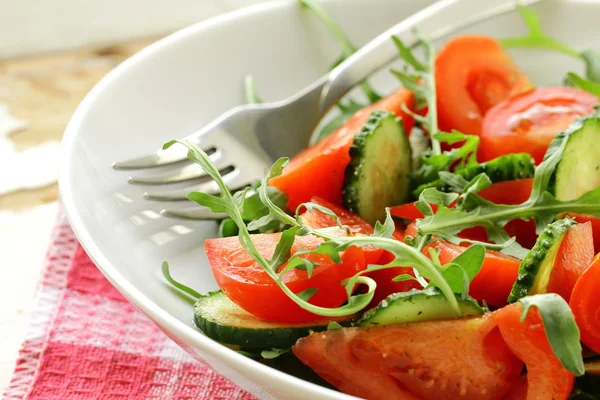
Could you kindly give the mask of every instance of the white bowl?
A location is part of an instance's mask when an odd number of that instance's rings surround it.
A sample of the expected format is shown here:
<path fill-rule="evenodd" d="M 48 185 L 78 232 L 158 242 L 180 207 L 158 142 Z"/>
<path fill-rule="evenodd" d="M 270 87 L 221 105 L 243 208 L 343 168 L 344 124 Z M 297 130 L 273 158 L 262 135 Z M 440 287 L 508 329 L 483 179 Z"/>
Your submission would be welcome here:
<path fill-rule="evenodd" d="M 262 398 L 311 399 L 341 399 L 350 397 L 258 363 L 220 345 L 204 336 L 193 326 L 193 308 L 165 284 L 160 273 L 161 262 L 168 259 L 175 277 L 201 292 L 217 289 L 203 251 L 203 241 L 216 233 L 215 223 L 182 221 L 160 217 L 157 213 L 166 205 L 141 199 L 145 188 L 127 184 L 128 173 L 111 169 L 112 162 L 155 150 L 168 140 L 185 136 L 226 110 L 243 102 L 241 85 L 244 74 L 253 73 L 261 95 L 268 100 L 283 99 L 320 77 L 339 54 L 335 44 L 319 22 L 311 15 L 301 10 L 295 1 L 281 1 L 242 10 L 186 28 L 147 48 L 114 70 L 93 89 L 77 110 L 65 134 L 60 179 L 61 196 L 70 222 L 80 242 L 96 264 L 121 293 L 146 314 L 166 333 L 197 358 L 204 360 L 243 388 Z M 323 0 L 323 4 L 357 44 L 362 44 L 432 1 L 398 0 Z M 548 32 L 579 48 L 598 46 L 600 3 L 582 0 L 544 2 L 535 6 Z M 582 71 L 577 61 L 561 55 L 525 50 L 512 53 L 520 67 L 540 84 L 559 84 L 567 70 Z M 479 33 L 500 37 L 513 36 L 524 31 L 520 17 L 512 13 L 474 26 L 462 32 Z M 389 91 L 398 84 L 385 70 L 371 80 L 381 91 Z"/>

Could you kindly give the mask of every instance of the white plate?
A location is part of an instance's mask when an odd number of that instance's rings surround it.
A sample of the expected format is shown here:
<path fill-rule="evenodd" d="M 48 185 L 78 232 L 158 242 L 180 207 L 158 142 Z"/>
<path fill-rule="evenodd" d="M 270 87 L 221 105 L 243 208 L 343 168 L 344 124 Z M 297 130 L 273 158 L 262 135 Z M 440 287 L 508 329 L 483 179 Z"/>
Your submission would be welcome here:
<path fill-rule="evenodd" d="M 203 240 L 215 234 L 215 223 L 185 222 L 159 217 L 157 212 L 166 205 L 141 199 L 145 187 L 127 185 L 128 173 L 111 169 L 111 162 L 154 150 L 166 141 L 186 135 L 226 110 L 243 102 L 241 84 L 244 74 L 252 73 L 262 96 L 268 100 L 283 99 L 318 78 L 339 55 L 335 44 L 318 21 L 300 10 L 295 1 L 282 1 L 237 12 L 185 29 L 151 46 L 121 65 L 94 88 L 75 113 L 65 135 L 60 180 L 61 197 L 74 231 L 91 258 L 118 289 L 163 330 L 196 357 L 204 360 L 245 389 L 263 398 L 305 399 L 309 398 L 338 399 L 350 397 L 284 373 L 244 357 L 206 338 L 193 325 L 191 307 L 164 284 L 159 267 L 163 260 L 169 261 L 177 278 L 202 292 L 217 289 L 203 252 Z M 323 4 L 357 44 L 363 43 L 431 1 L 397 0 L 324 0 Z M 577 47 L 597 47 L 600 37 L 597 16 L 600 12 L 600 3 L 583 0 L 549 1 L 535 6 L 548 32 Z M 580 63 L 565 56 L 527 50 L 512 53 L 520 67 L 539 84 L 559 84 L 567 70 L 582 71 Z M 463 32 L 478 33 L 501 37 L 512 36 L 524 32 L 520 18 L 513 13 L 471 27 Z M 390 91 L 397 83 L 384 70 L 371 80 L 379 90 Z"/>

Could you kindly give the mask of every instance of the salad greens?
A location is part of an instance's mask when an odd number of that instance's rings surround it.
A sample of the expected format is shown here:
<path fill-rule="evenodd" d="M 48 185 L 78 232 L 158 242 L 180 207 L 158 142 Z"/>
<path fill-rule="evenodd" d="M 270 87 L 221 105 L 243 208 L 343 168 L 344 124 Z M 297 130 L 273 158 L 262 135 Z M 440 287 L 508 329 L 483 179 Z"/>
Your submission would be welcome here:
<path fill-rule="evenodd" d="M 568 45 L 558 40 L 547 35 L 544 31 L 537 15 L 532 9 L 518 4 L 517 7 L 522 16 L 528 30 L 527 36 L 506 38 L 501 40 L 502 45 L 508 48 L 534 48 L 555 51 L 575 58 L 584 62 L 585 68 L 586 78 L 583 78 L 573 72 L 569 72 L 565 81 L 566 83 L 596 95 L 600 95 L 600 89 L 597 85 L 600 81 L 600 53 L 594 50 L 590 49 L 579 51 Z"/>
<path fill-rule="evenodd" d="M 288 199 L 282 192 L 268 185 L 270 179 L 281 175 L 288 160 L 283 158 L 276 161 L 265 178 L 238 192 L 232 193 L 204 151 L 188 141 L 172 141 L 165 144 L 164 149 L 178 143 L 188 148 L 188 158 L 198 164 L 220 187 L 220 196 L 194 192 L 188 195 L 189 199 L 216 212 L 228 214 L 229 218 L 222 221 L 219 232 L 221 236 L 238 236 L 242 246 L 283 292 L 304 310 L 326 317 L 350 316 L 364 310 L 372 301 L 377 283 L 365 273 L 407 265 L 413 267 L 415 275 L 399 274 L 392 281 L 416 280 L 424 289 L 438 288 L 458 318 L 462 315 L 459 300 L 469 299 L 469 285 L 482 268 L 487 249 L 495 249 L 522 259 L 529 253 L 502 229 L 509 221 L 534 219 L 538 234 L 562 212 L 576 212 L 600 217 L 600 187 L 590 190 L 574 200 L 562 201 L 551 195 L 555 170 L 562 158 L 570 135 L 582 127 L 582 119 L 576 121 L 563 133 L 553 140 L 543 162 L 534 169 L 531 195 L 525 202 L 515 205 L 500 205 L 484 199 L 477 193 L 493 184 L 484 165 L 477 162 L 479 137 L 456 132 L 441 132 L 438 127 L 435 73 L 435 54 L 431 41 L 418 35 L 416 46 L 410 47 L 397 38 L 392 38 L 406 67 L 392 72 L 415 96 L 418 109 L 428 108 L 425 116 L 405 109 L 430 135 L 432 148 L 420 155 L 420 164 L 411 177 L 418 194 L 417 208 L 425 217 L 416 221 L 417 234 L 401 242 L 392 238 L 396 227 L 388 209 L 384 223 L 377 222 L 371 235 L 353 235 L 331 209 L 312 202 L 302 203 L 291 216 L 284 210 Z M 309 301 L 320 289 L 311 287 L 295 294 L 284 282 L 284 274 L 293 269 L 305 270 L 309 278 L 319 265 L 304 256 L 312 254 L 326 255 L 336 264 L 342 263 L 341 253 L 353 246 L 360 247 L 371 246 L 393 254 L 392 261 L 384 265 L 371 265 L 342 282 L 347 294 L 347 302 L 339 307 L 331 308 L 313 305 Z M 519 299 L 523 307 L 522 321 L 534 307 L 539 310 L 549 342 L 555 355 L 569 371 L 578 376 L 584 373 L 579 331 L 568 303 L 556 294 L 542 294 Z M 526 36 L 501 40 L 505 47 L 530 47 L 552 50 L 583 60 L 586 66 L 586 80 L 573 73 L 568 74 L 569 83 L 600 96 L 600 55 L 590 50 L 580 52 L 546 35 L 532 10 L 518 6 L 529 31 Z M 333 67 L 354 53 L 356 49 L 327 13 L 311 0 L 299 0 L 300 4 L 317 15 L 340 45 L 342 55 Z M 438 239 L 454 243 L 469 242 L 473 245 L 443 266 L 435 248 L 427 248 L 429 257 L 423 254 L 426 246 Z M 349 100 L 338 104 L 341 115 L 322 128 L 316 138 L 323 138 L 365 105 Z M 282 232 L 271 259 L 262 255 L 253 241 L 251 233 Z M 301 213 L 305 210 L 317 210 L 333 218 L 338 227 L 315 229 L 303 223 Z M 466 228 L 483 227 L 493 244 L 459 238 L 458 234 Z M 296 236 L 312 235 L 323 240 L 316 248 L 291 252 Z M 166 280 L 191 297 L 198 298 L 201 294 L 172 279 L 165 262 L 162 270 Z M 251 77 L 245 80 L 246 98 L 249 103 L 261 102 Z M 366 81 L 361 87 L 372 103 L 381 98 Z M 290 349 L 272 349 L 261 353 L 264 358 L 277 357 Z M 421 61 L 413 52 L 414 47 L 424 48 L 425 60 Z M 457 148 L 442 151 L 442 145 L 460 144 Z M 327 329 L 341 329 L 340 323 L 332 322 Z M 354 292 L 358 285 L 366 286 L 366 292 Z M 600 118 L 600 108 L 594 116 Z"/>

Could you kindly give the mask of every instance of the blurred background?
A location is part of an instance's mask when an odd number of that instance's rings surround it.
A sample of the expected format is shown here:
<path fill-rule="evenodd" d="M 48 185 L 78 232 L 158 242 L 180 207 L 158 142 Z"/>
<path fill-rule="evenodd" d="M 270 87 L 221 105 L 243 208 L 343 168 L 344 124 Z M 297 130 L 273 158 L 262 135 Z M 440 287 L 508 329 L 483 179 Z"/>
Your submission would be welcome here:
<path fill-rule="evenodd" d="M 60 155 L 60 140 L 72 113 L 86 94 L 100 79 L 117 65 L 142 48 L 173 31 L 222 13 L 269 0 L 0 0 L 0 257 L 0 394 L 4 391 L 12 373 L 16 356 L 24 335 L 28 316 L 54 222 L 59 211 L 57 181 L 57 166 Z"/>

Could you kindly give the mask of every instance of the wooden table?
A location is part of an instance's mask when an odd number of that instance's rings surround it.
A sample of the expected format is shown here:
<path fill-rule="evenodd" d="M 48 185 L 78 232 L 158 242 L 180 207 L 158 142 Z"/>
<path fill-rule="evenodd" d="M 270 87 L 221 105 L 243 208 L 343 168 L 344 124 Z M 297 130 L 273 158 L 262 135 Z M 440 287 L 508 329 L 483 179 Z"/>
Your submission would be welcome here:
<path fill-rule="evenodd" d="M 99 80 L 122 61 L 155 40 L 155 39 L 102 48 L 86 49 L 59 54 L 45 55 L 28 58 L 0 61 L 0 103 L 9 104 L 12 116 L 29 121 L 29 126 L 26 130 L 13 134 L 11 138 L 19 151 L 49 140 L 60 140 L 71 115 L 84 97 Z M 33 190 L 24 190 L 0 196 L 0 209 L 20 210 L 56 200 L 58 195 L 57 185 L 53 184 L 46 187 Z"/>

